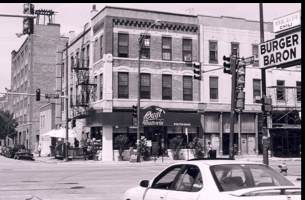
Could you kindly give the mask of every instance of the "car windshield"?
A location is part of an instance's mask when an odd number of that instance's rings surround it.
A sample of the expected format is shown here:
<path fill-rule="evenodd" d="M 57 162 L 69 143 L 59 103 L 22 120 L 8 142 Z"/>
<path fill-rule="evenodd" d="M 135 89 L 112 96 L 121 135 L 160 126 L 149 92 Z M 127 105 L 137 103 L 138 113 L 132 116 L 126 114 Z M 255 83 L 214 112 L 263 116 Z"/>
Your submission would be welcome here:
<path fill-rule="evenodd" d="M 216 165 L 210 167 L 211 172 L 216 184 L 218 187 L 219 191 L 231 191 L 248 188 L 270 186 L 293 186 L 293 184 L 280 174 L 276 171 L 268 166 L 264 165 L 250 164 L 228 164 L 226 165 Z"/>

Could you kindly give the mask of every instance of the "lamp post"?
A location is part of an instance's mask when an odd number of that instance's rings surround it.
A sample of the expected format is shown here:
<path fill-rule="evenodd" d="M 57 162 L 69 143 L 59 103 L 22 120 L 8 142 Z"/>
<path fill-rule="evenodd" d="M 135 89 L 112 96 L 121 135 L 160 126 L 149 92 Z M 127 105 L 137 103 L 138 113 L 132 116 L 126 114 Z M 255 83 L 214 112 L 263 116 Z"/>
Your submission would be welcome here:
<path fill-rule="evenodd" d="M 138 59 L 138 85 L 137 108 L 137 162 L 140 162 L 140 89 L 141 85 L 140 72 L 140 64 L 141 50 L 148 32 L 153 25 L 159 25 L 161 22 L 161 20 L 157 19 L 156 21 L 149 26 L 146 30 L 143 35 L 140 35 L 139 40 L 139 47 L 138 54 L 139 52 Z"/>

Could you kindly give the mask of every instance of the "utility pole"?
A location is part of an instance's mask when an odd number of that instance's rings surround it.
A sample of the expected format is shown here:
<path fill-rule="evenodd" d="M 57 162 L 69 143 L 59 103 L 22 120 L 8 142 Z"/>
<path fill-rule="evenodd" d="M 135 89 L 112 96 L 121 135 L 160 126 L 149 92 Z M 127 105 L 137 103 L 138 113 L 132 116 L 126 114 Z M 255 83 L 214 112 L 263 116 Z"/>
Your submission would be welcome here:
<path fill-rule="evenodd" d="M 263 111 L 263 116 L 262 114 L 263 121 L 263 125 L 262 129 L 263 133 L 263 163 L 267 165 L 269 165 L 268 154 L 268 145 L 269 141 L 268 140 L 268 136 L 267 121 L 268 113 Z M 264 31 L 263 12 L 263 7 L 262 3 L 259 3 L 260 22 L 260 43 L 263 43 L 264 41 Z M 262 88 L 262 97 L 263 99 L 265 95 L 266 97 L 266 71 L 265 69 L 261 69 Z"/>
<path fill-rule="evenodd" d="M 68 127 L 68 41 L 66 44 L 66 100 L 65 98 L 66 104 L 65 102 L 66 108 L 65 107 L 66 111 L 66 143 L 65 147 L 66 145 L 65 152 L 65 161 L 68 162 L 68 130 L 69 132 Z"/>
<path fill-rule="evenodd" d="M 231 97 L 231 103 L 230 122 L 230 127 L 229 146 L 229 158 L 234 158 L 234 151 L 233 147 L 234 139 L 234 127 L 235 109 L 235 104 L 236 86 L 236 69 L 237 53 L 237 49 L 233 49 L 232 55 L 230 60 L 231 64 L 230 66 L 231 68 L 232 78 Z"/>

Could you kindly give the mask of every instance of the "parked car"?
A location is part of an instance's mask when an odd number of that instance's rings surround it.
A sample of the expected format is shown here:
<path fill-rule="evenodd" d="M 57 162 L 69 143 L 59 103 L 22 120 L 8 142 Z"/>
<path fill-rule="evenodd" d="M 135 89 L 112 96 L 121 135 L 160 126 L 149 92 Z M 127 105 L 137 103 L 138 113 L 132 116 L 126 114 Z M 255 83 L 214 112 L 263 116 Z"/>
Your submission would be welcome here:
<path fill-rule="evenodd" d="M 14 158 L 16 152 L 20 149 L 25 149 L 25 146 L 24 145 L 16 144 L 12 144 L 14 145 L 9 146 L 7 150 L 6 151 L 6 157 L 10 158 Z"/>
<path fill-rule="evenodd" d="M 151 180 L 142 180 L 139 185 L 126 191 L 123 197 L 124 200 L 148 200 L 159 199 L 182 200 L 196 200 L 221 199 L 232 200 L 236 199 L 241 200 L 245 199 L 258 200 L 267 199 L 288 200 L 301 200 L 301 187 L 295 186 L 281 174 L 267 165 L 255 162 L 231 160 L 227 159 L 200 159 L 177 163 L 169 166 Z"/>
<path fill-rule="evenodd" d="M 34 155 L 32 154 L 30 149 L 19 149 L 15 154 L 14 158 L 19 160 L 19 159 L 34 160 Z"/>

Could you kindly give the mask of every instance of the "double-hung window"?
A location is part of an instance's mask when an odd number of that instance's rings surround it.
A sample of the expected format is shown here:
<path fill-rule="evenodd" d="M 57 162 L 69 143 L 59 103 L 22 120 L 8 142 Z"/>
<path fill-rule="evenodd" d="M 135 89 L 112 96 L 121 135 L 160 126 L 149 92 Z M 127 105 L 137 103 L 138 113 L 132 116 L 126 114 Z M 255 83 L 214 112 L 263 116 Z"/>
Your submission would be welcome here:
<path fill-rule="evenodd" d="M 217 50 L 218 52 L 217 45 L 217 41 L 209 41 L 209 61 L 212 63 L 217 63 L 218 59 Z"/>
<path fill-rule="evenodd" d="M 165 60 L 171 60 L 171 56 L 172 50 L 171 51 L 172 45 L 172 38 L 168 37 L 163 37 L 162 40 L 162 59 Z"/>
<path fill-rule="evenodd" d="M 103 98 L 103 74 L 100 74 L 100 100 L 104 99 Z"/>
<path fill-rule="evenodd" d="M 231 54 L 232 54 L 236 53 L 233 51 L 237 51 L 236 52 L 237 57 L 239 57 L 239 43 L 233 42 L 231 44 Z"/>
<path fill-rule="evenodd" d="M 277 80 L 277 100 L 285 100 L 285 90 L 284 85 L 285 87 L 285 81 L 281 80 Z"/>
<path fill-rule="evenodd" d="M 182 48 L 183 52 L 183 61 L 187 62 L 191 62 L 192 60 L 192 39 L 183 39 L 182 45 L 184 46 Z"/>
<path fill-rule="evenodd" d="M 192 76 L 183 76 L 183 100 L 187 100 L 192 101 Z"/>
<path fill-rule="evenodd" d="M 172 75 L 162 75 L 162 99 L 165 100 L 171 100 L 172 98 Z"/>
<path fill-rule="evenodd" d="M 210 77 L 210 99 L 218 99 L 218 77 Z"/>
<path fill-rule="evenodd" d="M 140 44 L 142 45 L 141 48 L 141 58 L 148 59 L 150 59 L 150 36 L 148 35 L 144 35 L 146 36 L 141 36 Z"/>
<path fill-rule="evenodd" d="M 118 57 L 128 57 L 129 47 L 129 34 L 123 33 L 119 33 L 118 36 Z"/>
<path fill-rule="evenodd" d="M 151 75 L 146 73 L 142 73 L 144 74 L 141 74 L 141 89 L 140 91 L 141 99 L 150 99 L 151 81 Z"/>
<path fill-rule="evenodd" d="M 256 101 L 261 99 L 261 80 L 259 79 L 253 79 L 253 98 L 254 102 L 258 102 Z"/>
<path fill-rule="evenodd" d="M 127 72 L 119 72 L 118 75 L 118 98 L 128 98 L 128 94 L 129 86 L 128 88 L 129 82 L 129 77 L 128 79 L 129 73 Z"/>

